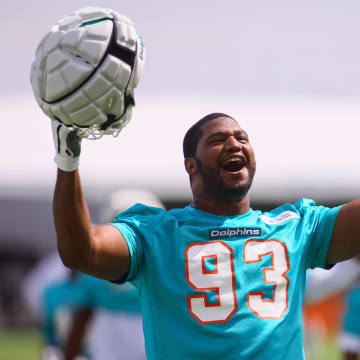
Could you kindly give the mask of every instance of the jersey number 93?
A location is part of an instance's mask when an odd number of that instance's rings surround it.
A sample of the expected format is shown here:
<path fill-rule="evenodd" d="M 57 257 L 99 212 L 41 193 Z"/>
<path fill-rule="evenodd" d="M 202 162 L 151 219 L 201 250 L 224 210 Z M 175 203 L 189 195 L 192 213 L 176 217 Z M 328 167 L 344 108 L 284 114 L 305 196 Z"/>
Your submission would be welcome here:
<path fill-rule="evenodd" d="M 216 291 L 217 302 L 208 303 L 207 294 L 188 295 L 189 312 L 200 322 L 205 324 L 225 322 L 231 317 L 242 304 L 238 304 L 236 293 L 236 285 L 233 249 L 222 241 L 216 240 L 203 243 L 192 243 L 186 248 L 185 255 L 187 281 L 194 290 L 201 292 Z M 286 246 L 278 240 L 273 239 L 267 240 L 250 239 L 245 244 L 243 250 L 243 265 L 262 261 L 262 256 L 271 255 L 272 267 L 262 268 L 263 283 L 273 285 L 273 299 L 265 299 L 263 291 L 247 293 L 247 307 L 261 319 L 281 319 L 288 307 L 288 292 L 289 280 L 286 275 L 290 268 L 288 254 Z M 207 262 L 211 262 L 211 268 L 205 266 Z"/>

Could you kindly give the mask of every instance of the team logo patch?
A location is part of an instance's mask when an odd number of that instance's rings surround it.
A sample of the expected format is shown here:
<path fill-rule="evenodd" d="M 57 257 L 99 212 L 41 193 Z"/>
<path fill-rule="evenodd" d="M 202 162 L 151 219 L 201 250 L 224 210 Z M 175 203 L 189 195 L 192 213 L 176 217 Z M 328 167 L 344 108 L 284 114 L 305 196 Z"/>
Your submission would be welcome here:
<path fill-rule="evenodd" d="M 279 224 L 288 221 L 292 219 L 299 219 L 300 217 L 298 214 L 292 211 L 286 211 L 274 217 L 270 217 L 266 215 L 261 215 L 260 217 L 264 223 L 271 225 L 272 224 Z"/>
<path fill-rule="evenodd" d="M 261 236 L 261 228 L 257 227 L 237 227 L 233 228 L 223 228 L 213 229 L 209 230 L 209 236 L 211 239 L 216 238 L 216 239 L 223 238 L 243 237 L 256 236 Z"/>

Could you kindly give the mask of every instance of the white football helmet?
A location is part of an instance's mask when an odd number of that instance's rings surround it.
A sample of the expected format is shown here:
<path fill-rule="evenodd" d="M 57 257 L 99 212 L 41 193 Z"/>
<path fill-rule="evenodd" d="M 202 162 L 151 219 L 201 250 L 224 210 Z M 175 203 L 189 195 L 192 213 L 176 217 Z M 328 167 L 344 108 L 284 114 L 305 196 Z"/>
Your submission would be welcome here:
<path fill-rule="evenodd" d="M 86 7 L 75 12 L 57 22 L 43 38 L 37 48 L 35 59 L 31 68 L 31 82 L 36 100 L 45 114 L 69 127 L 81 129 L 80 136 L 93 139 L 98 138 L 105 134 L 117 135 L 130 119 L 132 114 L 132 109 L 135 104 L 134 97 L 134 90 L 138 84 L 142 74 L 145 58 L 145 47 L 142 37 L 138 35 L 131 21 L 125 16 L 110 9 L 95 7 Z"/>

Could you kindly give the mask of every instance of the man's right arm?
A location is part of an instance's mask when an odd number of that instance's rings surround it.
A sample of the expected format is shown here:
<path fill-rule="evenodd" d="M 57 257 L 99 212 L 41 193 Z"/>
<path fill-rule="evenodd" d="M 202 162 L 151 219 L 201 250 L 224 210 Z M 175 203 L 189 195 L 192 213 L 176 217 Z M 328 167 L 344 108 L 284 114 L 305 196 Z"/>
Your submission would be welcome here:
<path fill-rule="evenodd" d="M 126 241 L 118 230 L 114 227 L 110 225 L 106 225 L 92 226 L 89 212 L 82 188 L 78 170 L 72 171 L 63 171 L 58 168 L 57 178 L 54 195 L 53 209 L 58 248 L 60 256 L 65 266 L 103 279 L 112 280 L 116 280 L 123 277 L 129 272 L 130 264 L 130 254 Z"/>

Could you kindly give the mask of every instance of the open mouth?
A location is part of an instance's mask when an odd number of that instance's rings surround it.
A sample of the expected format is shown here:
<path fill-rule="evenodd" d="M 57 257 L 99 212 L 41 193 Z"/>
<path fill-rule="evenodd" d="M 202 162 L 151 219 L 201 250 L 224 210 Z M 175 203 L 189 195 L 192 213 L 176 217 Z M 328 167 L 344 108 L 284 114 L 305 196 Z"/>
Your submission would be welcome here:
<path fill-rule="evenodd" d="M 221 165 L 221 167 L 222 169 L 228 172 L 237 172 L 241 170 L 245 165 L 245 161 L 243 158 L 237 157 L 233 157 L 228 159 Z"/>

